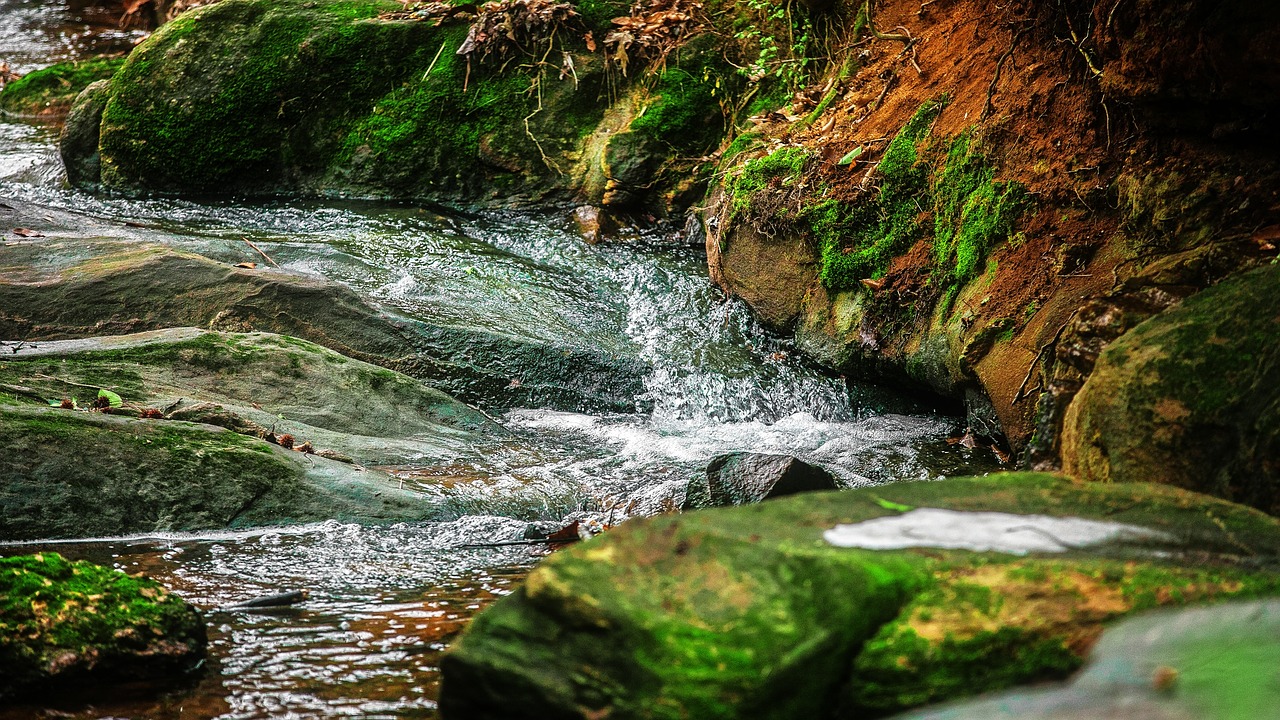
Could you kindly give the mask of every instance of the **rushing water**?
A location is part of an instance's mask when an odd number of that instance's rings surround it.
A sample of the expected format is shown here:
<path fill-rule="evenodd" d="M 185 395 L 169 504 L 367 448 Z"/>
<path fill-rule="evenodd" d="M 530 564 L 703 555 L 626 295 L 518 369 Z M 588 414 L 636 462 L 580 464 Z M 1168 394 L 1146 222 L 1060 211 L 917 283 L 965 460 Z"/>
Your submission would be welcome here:
<path fill-rule="evenodd" d="M 242 239 L 250 238 L 286 268 L 343 281 L 367 298 L 415 317 L 565 346 L 597 349 L 652 365 L 641 410 L 602 416 L 518 407 L 498 417 L 520 440 L 497 451 L 460 457 L 448 465 L 396 468 L 406 478 L 453 485 L 460 517 L 450 522 L 370 528 L 335 523 L 242 532 L 1 546 L 5 555 L 51 549 L 156 577 L 205 612 L 212 632 L 211 668 L 196 687 L 159 699 L 125 699 L 101 707 L 65 706 L 75 717 L 236 718 L 297 717 L 433 717 L 439 652 L 477 609 L 508 591 L 544 551 L 523 547 L 469 550 L 462 545 L 519 538 L 531 521 L 552 528 L 574 513 L 595 513 L 612 521 L 666 510 L 681 500 L 683 484 L 717 454 L 737 450 L 793 454 L 827 467 L 850 486 L 983 469 L 985 461 L 943 441 L 957 421 L 879 390 L 846 384 L 811 367 L 755 324 L 741 303 L 726 300 L 707 280 L 703 255 L 673 235 L 654 232 L 621 244 L 590 247 L 575 236 L 563 214 L 453 213 L 406 204 L 300 201 L 257 202 L 101 199 L 66 189 L 51 128 L 0 121 L 0 196 L 149 228 L 120 227 L 120 234 L 179 245 L 222 259 L 256 260 Z M 0 0 L 0 58 L 25 71 L 86 50 L 133 40 L 129 32 L 84 33 L 98 21 L 56 3 Z M 303 588 L 311 597 L 299 608 L 271 613 L 227 609 L 245 598 Z M 39 708 L 0 709 L 0 719 L 32 717 Z"/>

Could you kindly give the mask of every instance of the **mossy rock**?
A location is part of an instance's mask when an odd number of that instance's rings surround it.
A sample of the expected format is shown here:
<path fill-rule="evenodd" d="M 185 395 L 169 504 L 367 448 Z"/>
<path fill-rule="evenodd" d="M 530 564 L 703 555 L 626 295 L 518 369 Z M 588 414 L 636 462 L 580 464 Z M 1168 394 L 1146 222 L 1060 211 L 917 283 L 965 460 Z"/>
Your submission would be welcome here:
<path fill-rule="evenodd" d="M 520 590 L 481 613 L 444 661 L 441 710 L 460 717 L 787 718 L 830 715 L 838 708 L 848 716 L 877 717 L 920 704 L 1037 680 L 1063 677 L 1078 667 L 1106 622 L 1143 608 L 1221 598 L 1280 594 L 1280 524 L 1256 511 L 1172 488 L 1146 485 L 1078 485 L 1050 475 L 1010 474 L 792 496 L 754 505 L 638 520 L 542 562 Z M 837 525 L 902 517 L 926 507 L 956 511 L 965 523 L 980 513 L 1012 513 L 1014 522 L 1042 523 L 1040 516 L 1079 518 L 1140 528 L 1144 540 L 1057 545 L 1064 552 L 1019 554 L 927 547 L 876 550 L 834 547 L 823 534 Z M 1186 553 L 1196 554 L 1196 568 L 1182 560 Z"/>
<path fill-rule="evenodd" d="M 192 673 L 204 660 L 207 643 L 204 622 L 196 610 L 155 581 L 82 561 L 70 562 L 57 553 L 45 552 L 40 554 L 0 558 L 0 701 L 34 693 L 84 693 L 90 686 L 134 681 L 163 687 Z"/>
<path fill-rule="evenodd" d="M 639 360 L 590 349 L 542 343 L 497 332 L 422 321 L 388 313 L 365 302 L 346 286 L 317 277 L 263 267 L 250 270 L 165 246 L 122 241 L 49 238 L 40 244 L 12 247 L 0 272 L 0 338 L 39 340 L 70 339 L 187 326 L 239 332 L 264 331 L 308 340 L 346 355 L 421 379 L 460 399 L 494 409 L 516 406 L 547 407 L 569 411 L 634 411 L 650 368 Z"/>
<path fill-rule="evenodd" d="M 23 540 L 219 529 L 340 519 L 349 522 L 386 522 L 435 518 L 439 505 L 420 493 L 400 488 L 385 475 L 328 459 L 309 456 L 207 424 L 126 417 L 64 409 L 0 404 L 0 474 L 6 481 L 0 488 L 0 540 Z"/>
<path fill-rule="evenodd" d="M 22 387 L 27 394 L 15 398 L 41 404 L 71 399 L 78 407 L 89 408 L 102 388 L 129 402 L 121 411 L 136 414 L 147 408 L 157 415 L 162 408 L 171 418 L 210 423 L 255 436 L 291 434 L 298 445 L 309 441 L 315 449 L 334 450 L 365 465 L 402 464 L 430 459 L 450 460 L 506 433 L 481 413 L 439 391 L 403 374 L 351 359 L 304 340 L 265 333 L 238 334 L 183 328 L 128 335 L 37 343 L 0 356 L 0 389 Z"/>
<path fill-rule="evenodd" d="M 575 155 L 607 105 L 602 58 L 574 50 L 581 40 L 572 36 L 573 73 L 539 72 L 471 61 L 456 53 L 468 35 L 466 24 L 384 20 L 377 15 L 401 6 L 388 0 L 324 0 L 312 1 L 227 0 L 180 15 L 133 51 L 110 88 L 110 97 L 100 117 L 101 186 L 112 190 L 181 193 L 269 193 L 290 192 L 476 200 L 492 193 L 538 197 L 573 185 Z M 66 164 L 78 164 L 84 149 L 67 147 Z M 94 123 L 87 112 L 76 120 Z"/>
<path fill-rule="evenodd" d="M 27 119 L 37 119 L 47 121 L 59 121 L 65 117 L 79 94 L 92 83 L 112 77 L 124 63 L 124 57 L 104 57 L 61 63 L 29 73 L 18 80 L 5 85 L 0 94 L 0 114 Z"/>
<path fill-rule="evenodd" d="M 1229 279 L 1140 324 L 1108 346 L 1065 416 L 1063 435 L 1063 470 L 1082 479 L 1118 482 L 1156 482 L 1196 490 L 1280 514 L 1280 304 L 1275 297 L 1280 284 L 1280 266 L 1269 265 Z"/>

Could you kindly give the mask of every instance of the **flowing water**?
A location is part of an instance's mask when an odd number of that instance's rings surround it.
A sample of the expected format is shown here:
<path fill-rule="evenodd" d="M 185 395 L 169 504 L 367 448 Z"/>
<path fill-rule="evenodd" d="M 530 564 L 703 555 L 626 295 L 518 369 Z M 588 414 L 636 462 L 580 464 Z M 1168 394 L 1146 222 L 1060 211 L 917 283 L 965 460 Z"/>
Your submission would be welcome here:
<path fill-rule="evenodd" d="M 562 213 L 450 212 L 413 205 L 342 201 L 206 202 L 93 198 L 66 188 L 56 149 L 55 129 L 0 120 L 0 197 L 28 201 L 105 220 L 147 226 L 145 232 L 120 225 L 120 233 L 181 246 L 219 258 L 257 259 L 242 240 L 248 237 L 286 268 L 342 281 L 365 297 L 413 317 L 638 360 L 653 367 L 635 412 L 589 415 L 532 407 L 505 410 L 497 418 L 521 440 L 497 450 L 458 457 L 449 466 L 397 468 L 420 481 L 449 477 L 463 497 L 455 521 L 370 527 L 336 523 L 235 532 L 0 545 L 2 555 L 49 549 L 155 577 L 206 613 L 212 638 L 210 668 L 196 686 L 163 698 L 123 700 L 92 708 L 67 700 L 58 710 L 79 717 L 229 718 L 310 717 L 434 717 L 439 653 L 473 613 L 512 588 L 545 551 L 526 547 L 467 549 L 461 545 L 518 538 L 531 522 L 554 528 L 574 514 L 595 513 L 613 522 L 678 506 L 685 482 L 718 453 L 741 450 L 792 454 L 822 465 L 853 486 L 987 469 L 989 460 L 944 442 L 958 420 L 876 388 L 852 385 L 816 370 L 755 324 L 742 304 L 725 299 L 706 278 L 705 257 L 674 233 L 639 234 L 625 243 L 592 247 L 577 239 Z M 101 18 L 58 3 L 0 0 L 0 56 L 20 72 L 134 39 L 129 31 L 92 32 Z M 309 590 L 308 601 L 285 612 L 254 612 L 227 608 L 251 597 L 294 589 Z M 39 716 L 41 707 L 0 708 L 0 719 Z"/>

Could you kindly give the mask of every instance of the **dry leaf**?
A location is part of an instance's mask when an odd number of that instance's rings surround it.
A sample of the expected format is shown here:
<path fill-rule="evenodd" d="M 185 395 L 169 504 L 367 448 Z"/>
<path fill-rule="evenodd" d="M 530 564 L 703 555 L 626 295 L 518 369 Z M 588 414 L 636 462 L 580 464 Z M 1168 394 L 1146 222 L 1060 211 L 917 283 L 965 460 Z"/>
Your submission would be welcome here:
<path fill-rule="evenodd" d="M 13 230 L 13 234 L 26 238 L 32 238 L 45 237 L 44 234 L 37 231 L 20 227 Z"/>
<path fill-rule="evenodd" d="M 258 265 L 253 262 L 242 262 L 237 264 L 233 267 L 248 269 L 256 269 Z"/>

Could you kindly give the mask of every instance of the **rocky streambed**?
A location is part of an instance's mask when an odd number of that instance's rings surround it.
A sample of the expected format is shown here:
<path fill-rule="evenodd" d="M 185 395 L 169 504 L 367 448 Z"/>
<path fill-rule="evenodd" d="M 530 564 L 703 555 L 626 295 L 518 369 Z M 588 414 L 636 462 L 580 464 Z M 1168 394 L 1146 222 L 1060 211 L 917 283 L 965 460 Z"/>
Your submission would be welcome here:
<path fill-rule="evenodd" d="M 1157 717 L 1262 717 L 1277 701 L 1268 673 L 1277 586 L 1274 202 L 1263 192 L 1274 172 L 1264 92 L 1271 53 L 1233 83 L 1204 85 L 1204 63 L 1165 63 L 1144 82 L 1153 37 L 1184 38 L 1187 21 L 1147 9 L 1029 2 L 1001 9 L 1011 34 L 1006 52 L 973 2 L 812 4 L 785 14 L 757 4 L 512 2 L 468 5 L 230 0 L 120 8 L 128 23 L 174 18 L 127 55 L 111 53 L 146 32 L 95 30 L 84 7 L 0 2 L 19 32 L 0 32 L 0 51 L 23 76 L 0 94 L 0 469 L 0 578 L 7 602 L 0 662 L 13 664 L 0 718 L 52 713 L 83 717 L 880 717 L 1028 683 L 1070 679 L 1063 687 L 920 711 L 930 717 L 1108 714 L 1121 704 Z M 1243 0 L 1211 15 L 1189 8 L 1211 35 L 1233 28 L 1265 47 L 1275 12 Z M 1232 66 L 1233 48 L 1214 39 L 1201 49 L 1210 66 Z M 1177 113 L 1158 110 L 1182 83 L 1193 92 Z M 158 578 L 167 589 L 53 553 Z M 1066 471 L 968 477 L 1017 465 Z M 1190 172 L 1194 160 L 1217 159 L 1220 171 Z M 159 667 L 164 687 L 137 680 Z"/>

